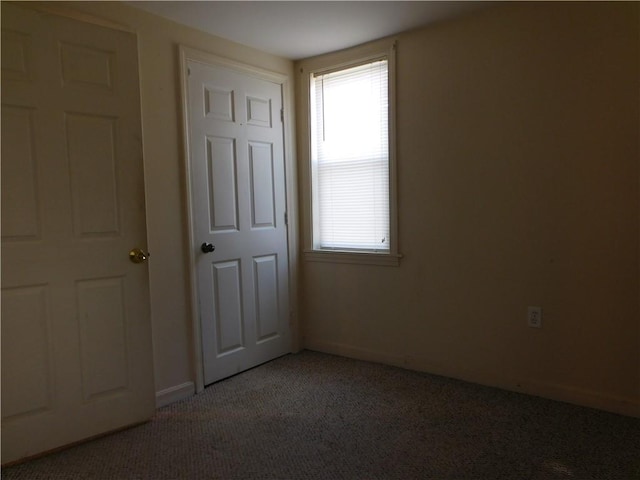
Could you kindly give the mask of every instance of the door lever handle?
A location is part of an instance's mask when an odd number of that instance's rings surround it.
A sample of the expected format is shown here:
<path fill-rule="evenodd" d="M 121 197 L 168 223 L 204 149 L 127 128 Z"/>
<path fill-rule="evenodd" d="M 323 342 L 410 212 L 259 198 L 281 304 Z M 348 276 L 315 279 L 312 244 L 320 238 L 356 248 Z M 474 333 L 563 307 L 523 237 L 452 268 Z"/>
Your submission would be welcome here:
<path fill-rule="evenodd" d="M 215 246 L 209 243 L 206 243 L 206 242 L 201 245 L 201 251 L 204 253 L 210 253 L 214 251 L 215 250 Z"/>

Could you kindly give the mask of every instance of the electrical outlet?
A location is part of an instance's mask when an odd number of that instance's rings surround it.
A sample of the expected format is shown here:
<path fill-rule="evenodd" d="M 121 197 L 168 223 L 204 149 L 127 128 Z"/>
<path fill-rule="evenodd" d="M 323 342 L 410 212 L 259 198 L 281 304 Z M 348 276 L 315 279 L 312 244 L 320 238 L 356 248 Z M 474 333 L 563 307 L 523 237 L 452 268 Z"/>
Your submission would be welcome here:
<path fill-rule="evenodd" d="M 538 306 L 529 306 L 527 312 L 527 316 L 528 326 L 534 328 L 542 328 L 542 308 Z"/>

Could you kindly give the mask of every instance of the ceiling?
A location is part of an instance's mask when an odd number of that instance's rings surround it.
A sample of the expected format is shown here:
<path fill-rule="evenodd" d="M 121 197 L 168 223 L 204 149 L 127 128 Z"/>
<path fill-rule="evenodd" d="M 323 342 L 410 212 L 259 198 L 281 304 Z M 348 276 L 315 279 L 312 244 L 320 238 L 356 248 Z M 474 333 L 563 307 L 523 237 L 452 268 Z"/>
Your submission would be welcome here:
<path fill-rule="evenodd" d="M 202 31 L 293 60 L 304 58 L 349 47 L 411 29 L 463 15 L 472 11 L 486 8 L 495 2 L 471 1 L 127 1 L 129 5 L 161 16 Z"/>

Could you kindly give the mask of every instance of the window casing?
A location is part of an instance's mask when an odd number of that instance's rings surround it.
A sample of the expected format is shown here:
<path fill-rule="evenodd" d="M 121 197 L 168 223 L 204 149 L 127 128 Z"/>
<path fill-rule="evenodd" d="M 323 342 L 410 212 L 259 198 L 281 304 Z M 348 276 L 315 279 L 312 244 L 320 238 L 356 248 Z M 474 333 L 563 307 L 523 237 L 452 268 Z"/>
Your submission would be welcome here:
<path fill-rule="evenodd" d="M 305 260 L 390 265 L 398 265 L 400 257 L 397 246 L 397 217 L 396 213 L 394 116 L 395 108 L 395 43 L 390 41 L 381 41 L 361 47 L 324 56 L 301 62 L 301 87 L 306 99 L 303 123 L 307 123 L 305 143 L 308 156 L 303 172 L 305 179 L 305 255 Z"/>

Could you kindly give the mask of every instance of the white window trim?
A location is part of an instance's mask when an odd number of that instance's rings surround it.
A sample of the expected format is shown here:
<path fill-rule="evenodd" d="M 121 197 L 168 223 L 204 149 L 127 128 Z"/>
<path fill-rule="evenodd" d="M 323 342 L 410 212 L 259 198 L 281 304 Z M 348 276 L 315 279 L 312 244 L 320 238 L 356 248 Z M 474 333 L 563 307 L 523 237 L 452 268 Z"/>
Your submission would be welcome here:
<path fill-rule="evenodd" d="M 299 78 L 300 108 L 299 113 L 302 133 L 299 137 L 301 158 L 301 167 L 303 191 L 302 205 L 305 215 L 303 221 L 303 257 L 305 261 L 315 261 L 337 263 L 352 263 L 369 265 L 398 266 L 402 256 L 398 250 L 397 184 L 395 120 L 396 112 L 396 83 L 395 79 L 396 63 L 395 53 L 396 49 L 396 39 L 385 39 L 357 47 L 304 60 L 298 63 Z M 319 73 L 346 68 L 355 64 L 371 61 L 384 57 L 388 59 L 389 84 L 389 223 L 390 243 L 388 252 L 357 252 L 345 250 L 321 250 L 313 248 L 313 209 L 311 137 L 310 112 L 310 76 L 315 73 Z"/>

